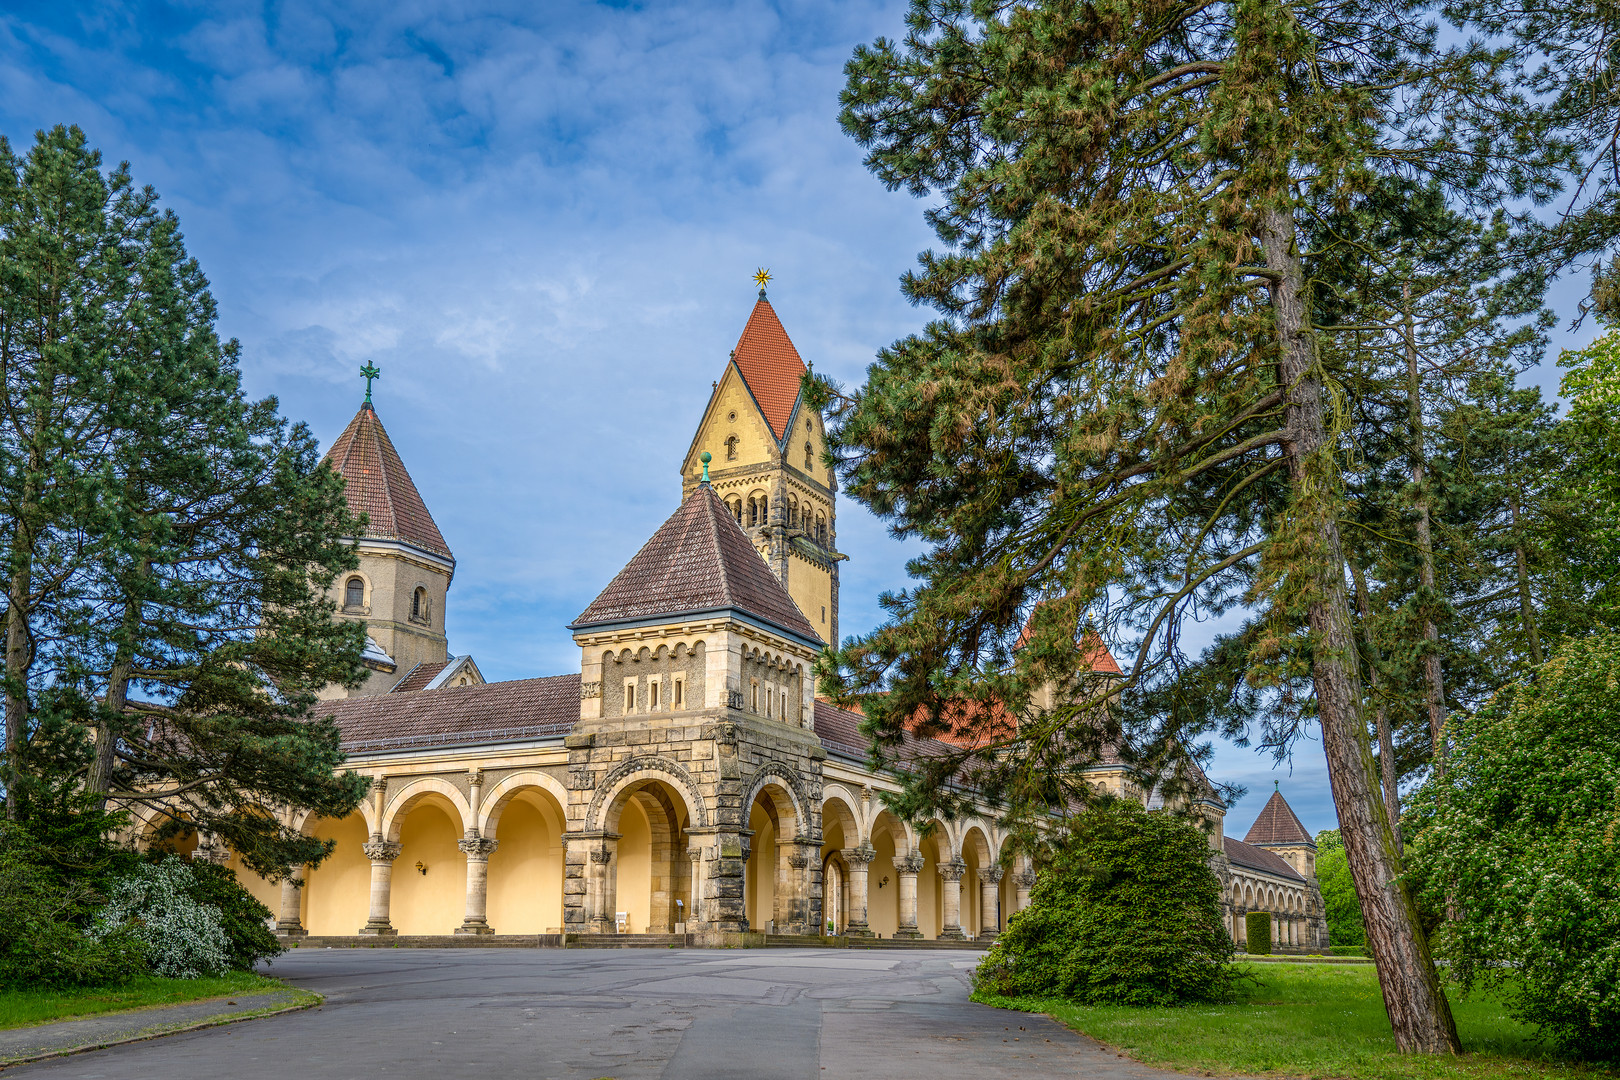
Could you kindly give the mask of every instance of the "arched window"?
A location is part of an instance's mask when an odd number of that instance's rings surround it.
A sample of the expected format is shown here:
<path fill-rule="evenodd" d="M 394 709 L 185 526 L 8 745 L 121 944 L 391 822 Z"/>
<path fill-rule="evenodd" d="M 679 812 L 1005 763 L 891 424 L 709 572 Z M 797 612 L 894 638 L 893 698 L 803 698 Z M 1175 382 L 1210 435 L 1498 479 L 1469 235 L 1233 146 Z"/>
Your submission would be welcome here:
<path fill-rule="evenodd" d="M 728 500 L 727 505 L 737 523 L 742 525 L 742 502 L 740 498 Z"/>
<path fill-rule="evenodd" d="M 426 589 L 419 587 L 413 591 L 411 603 L 411 618 L 420 621 L 427 622 L 429 613 L 429 604 Z"/>
<path fill-rule="evenodd" d="M 737 457 L 737 452 L 738 440 L 737 436 L 733 435 L 727 437 L 725 444 L 726 446 L 726 455 L 728 460 L 735 460 Z"/>
<path fill-rule="evenodd" d="M 808 470 L 813 467 L 813 461 L 812 444 L 808 441 L 804 444 L 805 460 L 805 466 Z"/>
<path fill-rule="evenodd" d="M 748 523 L 751 528 L 760 525 L 761 508 L 760 502 L 757 498 L 751 496 L 749 500 L 749 519 Z"/>
<path fill-rule="evenodd" d="M 788 500 L 787 517 L 787 523 L 790 528 L 797 527 L 798 521 L 798 500 L 794 497 L 790 496 Z"/>
<path fill-rule="evenodd" d="M 364 606 L 364 581 L 359 577 L 351 577 L 346 584 L 344 605 L 348 608 L 359 608 Z"/>

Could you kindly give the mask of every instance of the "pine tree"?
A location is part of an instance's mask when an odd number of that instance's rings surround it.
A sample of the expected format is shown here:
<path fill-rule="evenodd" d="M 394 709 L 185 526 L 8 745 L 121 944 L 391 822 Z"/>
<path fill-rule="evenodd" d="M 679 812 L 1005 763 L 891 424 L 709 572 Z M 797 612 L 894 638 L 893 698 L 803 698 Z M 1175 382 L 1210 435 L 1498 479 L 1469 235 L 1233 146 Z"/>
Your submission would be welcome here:
<path fill-rule="evenodd" d="M 281 826 L 278 811 L 298 808 L 338 817 L 357 807 L 367 784 L 345 770 L 333 721 L 308 716 L 319 687 L 361 677 L 359 627 L 335 622 L 327 589 L 356 559 L 343 537 L 359 534 L 336 474 L 321 461 L 308 429 L 283 420 L 273 399 L 251 402 L 242 395 L 235 342 L 221 343 L 214 330 L 215 308 L 200 268 L 187 254 L 174 215 L 157 211 L 155 192 L 134 190 L 125 167 L 105 177 L 77 128 L 44 132 L 25 162 L 0 143 L 5 280 L 0 283 L 0 330 L 21 329 L 6 336 L 8 425 L 0 429 L 5 554 L 13 570 L 7 647 L 26 641 L 8 682 L 7 806 L 13 816 L 59 812 L 63 806 L 151 807 L 175 830 L 196 830 L 225 841 L 259 873 L 278 878 L 290 864 L 319 861 L 329 846 Z"/>
<path fill-rule="evenodd" d="M 1341 463 L 1351 425 L 1340 371 L 1320 346 L 1311 276 L 1319 224 L 1375 194 L 1379 179 L 1422 164 L 1454 181 L 1495 182 L 1489 140 L 1456 156 L 1453 125 L 1471 94 L 1488 92 L 1497 58 L 1469 48 L 1440 52 L 1423 10 L 1405 3 L 1174 2 L 987 4 L 915 0 L 903 44 L 880 40 L 850 61 L 843 123 L 871 152 L 867 164 L 889 187 L 944 194 L 927 216 L 948 251 L 926 253 L 904 290 L 945 317 L 881 353 L 864 386 L 837 405 L 833 448 L 850 492 L 930 549 L 912 565 L 917 588 L 886 598 L 892 621 L 844 650 L 827 682 L 873 691 L 866 723 L 880 750 L 907 728 L 978 736 L 981 750 L 1003 758 L 1076 741 L 1104 701 L 1177 662 L 1177 629 L 1184 616 L 1250 602 L 1264 614 L 1238 642 L 1250 688 L 1270 684 L 1284 698 L 1307 684 L 1310 698 L 1295 714 L 1319 722 L 1344 840 L 1397 1043 L 1404 1051 L 1455 1052 L 1458 1036 L 1423 938 L 1374 772 L 1340 528 L 1346 505 Z M 1079 628 L 1136 646 L 1123 683 L 1076 700 L 1087 665 Z M 945 769 L 914 776 L 913 798 L 944 800 Z M 961 700 L 999 703 L 1019 719 L 1014 737 L 991 708 L 960 709 Z M 1402 110 L 1411 99 L 1433 105 L 1440 124 Z M 1033 705 L 1035 687 L 1056 684 L 1055 707 Z M 1050 794 L 1051 783 L 1033 770 L 1024 795 Z M 1187 737 L 1170 716 L 1155 741 Z M 1014 647 L 1026 618 L 1033 636 Z"/>

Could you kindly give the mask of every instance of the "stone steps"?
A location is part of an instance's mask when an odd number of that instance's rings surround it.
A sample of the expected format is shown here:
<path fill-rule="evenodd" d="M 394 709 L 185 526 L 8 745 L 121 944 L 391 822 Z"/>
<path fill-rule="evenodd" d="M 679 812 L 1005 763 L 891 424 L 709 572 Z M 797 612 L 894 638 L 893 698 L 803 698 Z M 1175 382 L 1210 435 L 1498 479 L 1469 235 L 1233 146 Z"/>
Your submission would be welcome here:
<path fill-rule="evenodd" d="M 283 937 L 289 948 L 686 948 L 691 947 L 900 949 L 981 951 L 989 946 L 987 942 L 804 935 L 768 935 L 756 933 L 731 933 L 712 936 L 688 934 L 565 934 L 528 935 L 362 935 Z"/>

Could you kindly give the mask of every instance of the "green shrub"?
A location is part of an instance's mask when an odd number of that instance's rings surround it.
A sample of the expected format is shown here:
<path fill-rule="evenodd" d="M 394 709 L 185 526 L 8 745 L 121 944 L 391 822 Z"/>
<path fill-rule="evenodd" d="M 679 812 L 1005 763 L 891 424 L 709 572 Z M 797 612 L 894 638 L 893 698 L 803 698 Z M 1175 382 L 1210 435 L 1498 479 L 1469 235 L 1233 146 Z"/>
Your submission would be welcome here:
<path fill-rule="evenodd" d="M 1335 944 L 1349 946 L 1364 946 L 1366 941 L 1361 909 L 1351 876 L 1339 831 L 1335 829 L 1320 831 L 1316 837 L 1317 848 L 1316 869 L 1318 884 L 1323 897 L 1329 940 Z"/>
<path fill-rule="evenodd" d="M 190 869 L 195 883 L 189 893 L 196 899 L 217 908 L 228 945 L 227 950 L 230 964 L 234 969 L 249 970 L 261 960 L 280 955 L 286 948 L 268 927 L 272 912 L 240 884 L 233 870 L 209 863 L 193 862 Z"/>
<path fill-rule="evenodd" d="M 23 827 L 0 821 L 0 989 L 68 989 L 91 986 L 121 985 L 146 972 L 144 944 L 128 931 L 94 938 L 85 932 L 103 899 L 90 880 L 68 878 L 58 872 L 48 854 Z"/>
<path fill-rule="evenodd" d="M 1269 955 L 1272 951 L 1272 914 L 1267 912 L 1250 911 L 1245 914 L 1246 944 L 1246 952 L 1251 955 Z"/>
<path fill-rule="evenodd" d="M 1348 945 L 1342 946 L 1330 946 L 1329 950 L 1329 954 L 1335 956 L 1364 957 L 1369 955 L 1364 946 Z"/>
<path fill-rule="evenodd" d="M 1450 960 L 1450 975 L 1466 989 L 1478 984 L 1501 991 L 1513 1016 L 1538 1028 L 1568 1052 L 1599 1060 L 1620 1060 L 1620 633 L 1568 640 L 1530 680 L 1505 689 L 1477 714 L 1454 716 L 1448 723 L 1447 769 L 1420 789 L 1413 808 L 1423 824 L 1408 848 L 1431 905 L 1456 911 L 1436 934 L 1438 954 Z"/>
<path fill-rule="evenodd" d="M 1027 908 L 1015 914 L 977 969 L 975 985 L 990 995 L 1060 997 L 1086 1004 L 1156 1006 L 1224 1000 L 1230 993 L 1233 946 L 1222 920 L 1219 882 L 1209 866 L 1209 841 L 1199 829 L 1170 812 L 1147 812 L 1131 801 L 1108 800 L 1082 814 L 1068 830 L 1054 839 L 1054 857 L 1040 872 Z"/>

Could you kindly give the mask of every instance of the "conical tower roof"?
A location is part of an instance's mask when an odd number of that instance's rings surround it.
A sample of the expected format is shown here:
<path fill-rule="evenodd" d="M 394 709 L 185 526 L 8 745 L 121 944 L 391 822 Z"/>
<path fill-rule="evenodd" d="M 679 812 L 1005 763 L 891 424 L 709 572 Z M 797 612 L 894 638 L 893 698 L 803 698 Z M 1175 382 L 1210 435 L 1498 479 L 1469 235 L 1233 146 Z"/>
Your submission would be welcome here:
<path fill-rule="evenodd" d="M 800 389 L 802 376 L 809 371 L 762 291 L 732 354 L 732 358 L 778 442 L 784 439 Z"/>
<path fill-rule="evenodd" d="M 369 516 L 365 538 L 397 540 L 453 560 L 452 554 L 371 404 L 366 402 L 333 444 L 326 456 L 346 481 L 346 496 L 351 512 Z"/>
<path fill-rule="evenodd" d="M 1274 846 L 1304 844 L 1314 845 L 1314 841 L 1278 790 L 1269 799 L 1246 836 L 1244 842 L 1252 845 L 1263 846 Z"/>
<path fill-rule="evenodd" d="M 569 629 L 729 610 L 739 612 L 816 645 L 822 641 L 784 587 L 777 580 L 712 488 L 703 482 L 694 491 L 574 622 Z"/>

